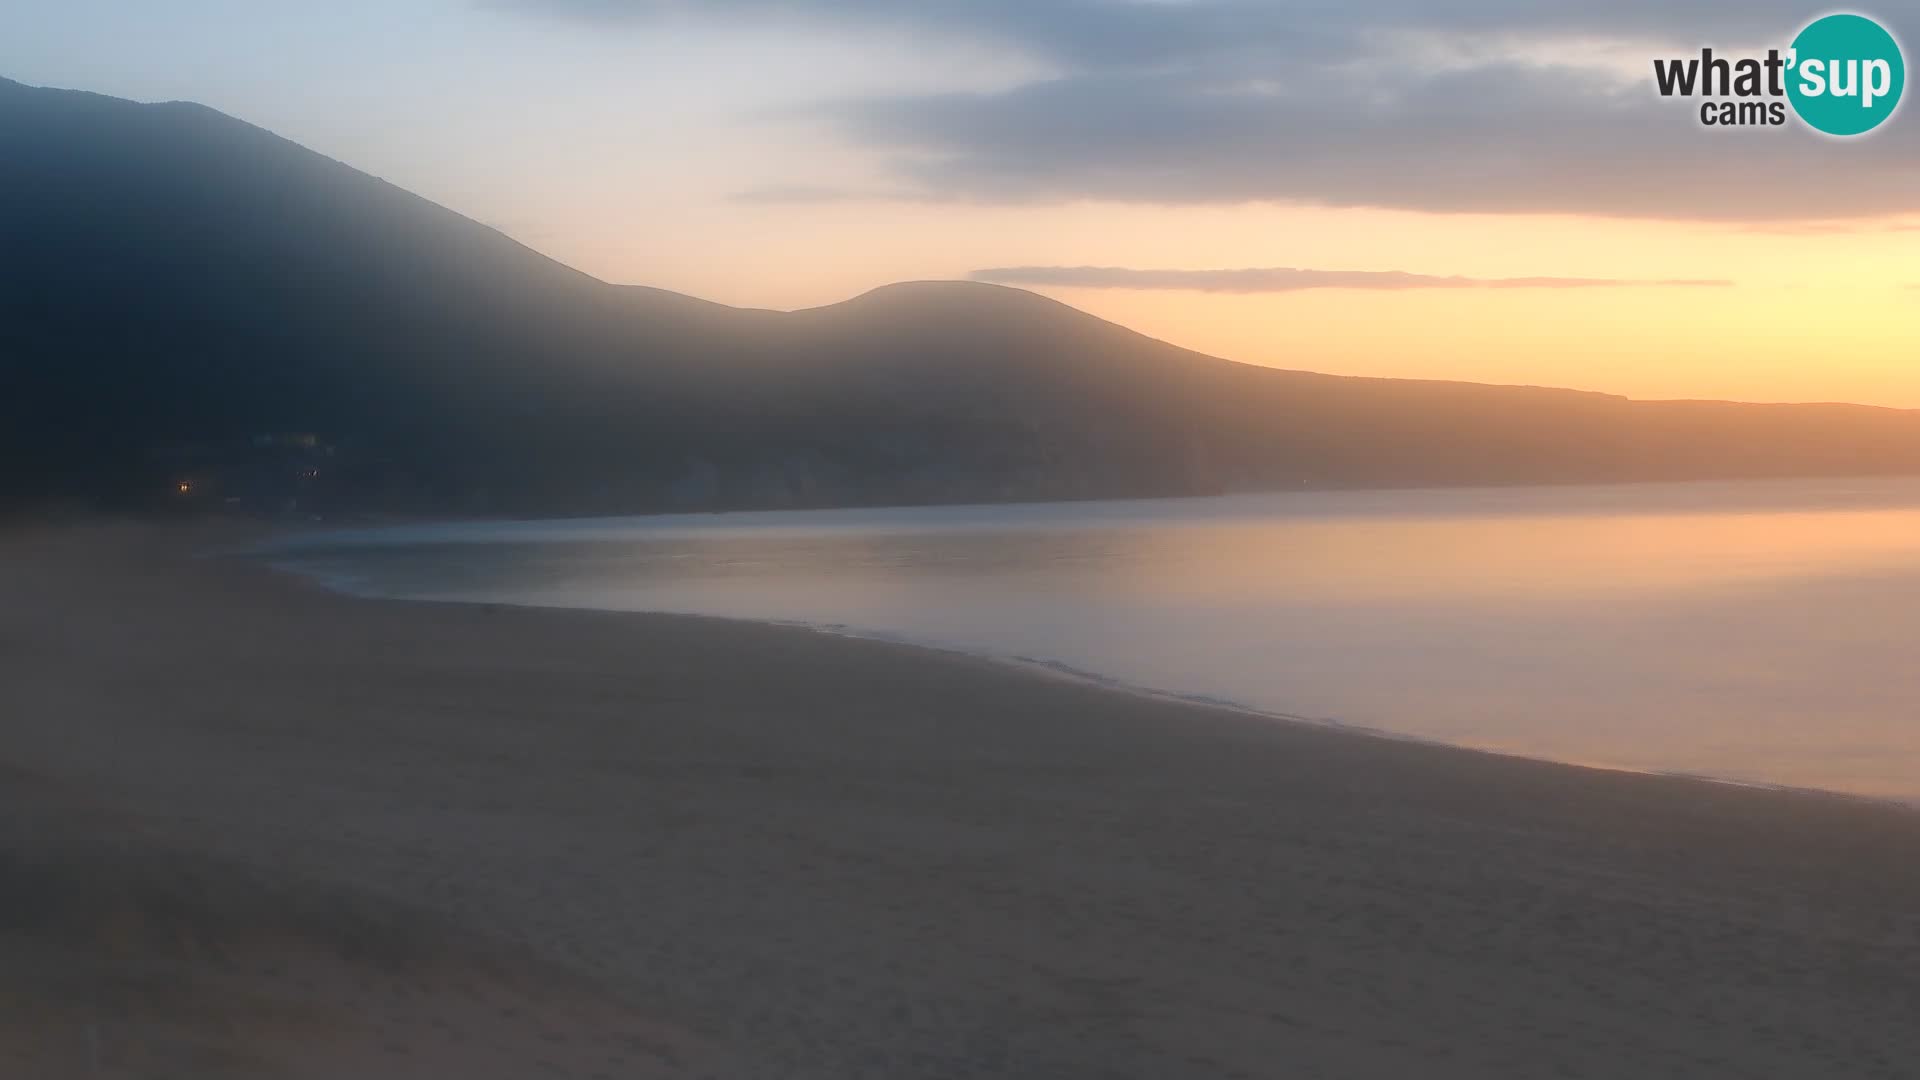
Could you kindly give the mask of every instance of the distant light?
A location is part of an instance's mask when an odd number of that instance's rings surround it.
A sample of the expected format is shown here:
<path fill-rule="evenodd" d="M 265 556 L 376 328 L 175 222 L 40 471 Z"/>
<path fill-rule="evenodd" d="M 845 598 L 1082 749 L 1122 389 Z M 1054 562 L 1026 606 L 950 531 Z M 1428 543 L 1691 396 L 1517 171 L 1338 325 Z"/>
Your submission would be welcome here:
<path fill-rule="evenodd" d="M 183 495 L 192 493 L 192 484 L 185 480 L 178 482 L 177 487 L 178 492 Z"/>

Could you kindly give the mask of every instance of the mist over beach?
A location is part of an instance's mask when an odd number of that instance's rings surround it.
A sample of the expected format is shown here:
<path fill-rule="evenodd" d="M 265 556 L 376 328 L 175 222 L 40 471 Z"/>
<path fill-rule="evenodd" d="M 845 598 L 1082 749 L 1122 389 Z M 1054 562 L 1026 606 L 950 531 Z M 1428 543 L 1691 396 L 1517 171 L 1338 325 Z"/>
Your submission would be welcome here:
<path fill-rule="evenodd" d="M 948 654 L 729 620 L 338 597 L 253 566 L 194 556 L 231 538 L 144 527 L 62 530 L 6 540 L 0 576 L 5 641 L 7 933 L 0 935 L 0 1054 L 21 1075 L 304 1077 L 1230 1075 L 1432 1075 L 1901 1075 L 1912 1056 L 1916 816 L 1880 803 L 1577 768 L 1364 736 L 1142 697 Z"/>
<path fill-rule="evenodd" d="M 1283 495 L 1207 499 L 456 524 L 307 533 L 261 549 L 259 558 L 355 595 L 693 614 L 778 622 L 954 650 L 1269 715 L 1569 762 L 1844 792 L 1910 802 L 1920 798 L 1920 731 L 1911 724 L 1904 648 L 1920 628 L 1920 485 L 1910 480 L 1843 480 Z"/>
<path fill-rule="evenodd" d="M 981 1080 L 1913 1078 L 1920 1054 L 1920 500 L 1920 123 L 1903 103 L 1912 0 L 1866 14 L 1763 0 L 1654 4 L 1248 0 L 430 0 L 320 4 L 17 0 L 0 10 L 0 1080 Z"/>

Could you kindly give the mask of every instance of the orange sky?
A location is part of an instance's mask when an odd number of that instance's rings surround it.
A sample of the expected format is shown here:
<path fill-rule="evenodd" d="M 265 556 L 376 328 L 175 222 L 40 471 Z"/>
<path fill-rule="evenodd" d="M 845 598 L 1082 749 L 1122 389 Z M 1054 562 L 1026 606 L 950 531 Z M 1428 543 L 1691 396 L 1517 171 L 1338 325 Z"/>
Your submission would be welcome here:
<path fill-rule="evenodd" d="M 1305 0 L 883 4 L 811 0 L 706 0 L 693 4 L 560 0 L 344 0 L 326 5 L 69 0 L 0 9 L 0 76 L 145 100 L 196 99 L 417 192 L 606 280 L 660 286 L 734 304 L 788 308 L 833 302 L 894 280 L 965 277 L 983 268 L 1032 266 L 1196 270 L 1281 267 L 1449 276 L 1731 280 L 1726 288 L 1331 289 L 1246 295 L 1080 288 L 1041 291 L 1159 338 L 1234 359 L 1330 372 L 1557 385 L 1645 396 L 1920 404 L 1920 118 L 1909 102 L 1884 132 L 1845 146 L 1801 130 L 1703 132 L 1688 105 L 1654 97 L 1647 57 L 1781 43 L 1814 12 L 1794 0 L 1706 0 L 1680 5 L 1563 1 L 1324 5 Z M 740 194 L 780 186 L 837 190 L 833 200 L 752 201 Z M 870 197 L 919 187 L 922 199 Z"/>
<path fill-rule="evenodd" d="M 785 307 L 830 303 L 892 279 L 962 277 L 978 267 L 1037 264 L 1182 268 L 1302 266 L 1496 278 L 1547 275 L 1635 280 L 1728 279 L 1728 288 L 1636 287 L 1392 291 L 1339 289 L 1244 295 L 1082 288 L 1040 289 L 1061 301 L 1174 343 L 1238 360 L 1339 373 L 1554 385 L 1649 397 L 1708 397 L 1763 401 L 1842 400 L 1920 408 L 1920 225 L 1893 219 L 1819 228 L 1635 221 L 1564 216 L 1458 215 L 1257 205 L 1208 208 L 1083 204 L 1024 208 L 950 207 L 935 215 L 922 206 L 861 203 L 771 207 L 690 203 L 672 219 L 569 236 L 526 237 L 536 246 L 609 280 L 658 284 L 734 304 Z"/>

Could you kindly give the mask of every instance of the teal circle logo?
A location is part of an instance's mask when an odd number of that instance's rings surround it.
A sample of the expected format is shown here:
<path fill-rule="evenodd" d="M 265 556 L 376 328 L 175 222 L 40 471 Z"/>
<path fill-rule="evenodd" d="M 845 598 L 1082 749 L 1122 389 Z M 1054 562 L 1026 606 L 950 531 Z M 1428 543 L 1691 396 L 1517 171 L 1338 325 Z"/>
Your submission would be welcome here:
<path fill-rule="evenodd" d="M 1810 126 L 1831 136 L 1855 136 L 1871 131 L 1888 119 L 1898 107 L 1905 83 L 1904 58 L 1894 37 L 1876 21 L 1856 14 L 1832 14 L 1816 20 L 1803 29 L 1792 43 L 1788 96 L 1796 113 Z"/>

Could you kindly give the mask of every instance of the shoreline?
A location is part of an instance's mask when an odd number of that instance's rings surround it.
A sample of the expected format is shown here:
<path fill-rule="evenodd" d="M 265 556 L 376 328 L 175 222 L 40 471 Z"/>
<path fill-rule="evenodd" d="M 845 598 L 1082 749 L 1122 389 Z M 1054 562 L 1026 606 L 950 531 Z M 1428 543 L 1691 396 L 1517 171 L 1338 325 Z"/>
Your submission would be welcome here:
<path fill-rule="evenodd" d="M 837 624 L 680 611 L 587 607 L 446 597 L 426 598 L 361 591 L 268 559 L 260 552 L 209 552 L 208 556 L 258 560 L 276 573 L 333 594 L 364 601 L 515 607 L 555 612 L 578 611 L 701 620 L 790 629 L 831 638 L 887 644 L 990 665 L 1181 707 L 1218 711 L 1264 721 L 1296 725 L 1367 738 L 1445 748 L 1517 760 L 1604 772 L 1654 777 L 1803 796 L 1862 802 L 1920 813 L 1920 794 L 1910 796 L 1878 795 L 1701 772 L 1646 768 L 1557 758 L 1454 742 L 1381 727 L 1349 724 L 1336 718 L 1321 718 L 1262 708 L 1209 695 L 1157 688 L 1052 660 L 954 647 L 897 634 Z"/>
<path fill-rule="evenodd" d="M 1773 485 L 1788 489 L 1812 482 L 1835 484 L 1899 485 L 1920 482 L 1920 473 L 1845 473 L 1750 477 L 1727 476 L 1677 480 L 1634 480 L 1468 485 L 1244 489 L 1205 494 L 966 502 L 862 504 L 776 508 L 744 508 L 703 511 L 659 510 L 629 513 L 537 516 L 380 515 L 357 521 L 350 518 L 298 526 L 293 532 L 335 536 L 335 543 L 363 544 L 369 535 L 420 530 L 438 531 L 468 527 L 578 529 L 635 521 L 677 525 L 721 519 L 761 519 L 808 515 L 858 515 L 883 517 L 899 513 L 949 512 L 954 513 L 1025 511 L 1055 507 L 1086 508 L 1206 503 L 1223 505 L 1248 500 L 1294 497 L 1304 499 L 1363 500 L 1373 498 L 1470 498 L 1506 497 L 1518 492 L 1541 492 L 1579 496 L 1610 492 L 1685 491 L 1689 493 L 1737 486 L 1749 490 Z M 1851 508 L 1866 510 L 1914 506 L 1914 496 L 1888 494 L 1842 501 Z M 1779 505 L 1764 498 L 1746 503 L 1748 509 L 1765 509 Z M 1431 510 L 1402 510 L 1394 516 L 1414 516 Z"/>
<path fill-rule="evenodd" d="M 1606 773 L 1652 777 L 1801 796 L 1859 802 L 1920 813 L 1920 797 L 1876 796 L 1846 791 L 1687 771 L 1650 769 L 1562 759 L 1487 748 L 1378 727 L 1355 725 L 1332 718 L 1319 718 L 1262 708 L 1216 697 L 1155 688 L 1055 661 L 956 648 L 879 632 L 796 621 L 723 616 L 686 612 L 567 607 L 535 604 L 507 604 L 554 611 L 585 610 L 690 619 L 708 619 L 752 625 L 789 628 L 833 638 L 896 645 L 938 655 L 976 661 L 1042 678 L 1049 678 L 1183 708 L 1221 712 L 1242 717 L 1379 740 L 1467 752 L 1514 760 Z M 439 599 L 412 601 L 424 603 L 489 604 L 493 601 Z M 359 599 L 400 599 L 368 595 Z"/>
<path fill-rule="evenodd" d="M 1556 764 L 1289 723 L 1049 677 L 972 656 L 725 619 L 344 597 L 264 567 L 192 558 L 211 536 L 135 525 L 0 539 L 0 825 L 0 866 L 64 865 L 83 916 L 0 933 L 0 1000 L 36 1003 L 33 1030 L 0 1028 L 0 1065 L 52 1080 L 180 1073 L 215 1078 L 619 1076 L 791 1078 L 1354 1076 L 1897 1075 L 1920 1051 L 1909 1017 L 1920 1002 L 1920 821 L 1894 806 Z M 85 1069 L 89 1025 L 104 1025 L 105 1067 Z M 371 944 L 444 942 L 418 954 Z M 59 1061 L 28 1054 L 49 1037 Z"/>

